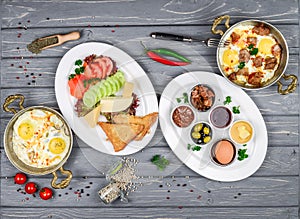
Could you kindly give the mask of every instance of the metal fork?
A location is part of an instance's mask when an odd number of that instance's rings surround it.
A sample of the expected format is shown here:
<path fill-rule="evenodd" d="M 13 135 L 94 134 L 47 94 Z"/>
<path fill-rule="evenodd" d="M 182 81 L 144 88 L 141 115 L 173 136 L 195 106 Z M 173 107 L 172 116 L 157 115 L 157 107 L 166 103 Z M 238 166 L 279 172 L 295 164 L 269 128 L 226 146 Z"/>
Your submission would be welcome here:
<path fill-rule="evenodd" d="M 220 39 L 209 38 L 205 40 L 198 39 L 187 36 L 176 35 L 167 33 L 158 32 L 154 32 L 150 34 L 151 37 L 156 39 L 169 40 L 179 41 L 188 42 L 201 42 L 205 44 L 209 47 L 225 47 L 229 45 L 230 43 L 230 41 L 229 40 L 223 41 L 218 40 Z"/>

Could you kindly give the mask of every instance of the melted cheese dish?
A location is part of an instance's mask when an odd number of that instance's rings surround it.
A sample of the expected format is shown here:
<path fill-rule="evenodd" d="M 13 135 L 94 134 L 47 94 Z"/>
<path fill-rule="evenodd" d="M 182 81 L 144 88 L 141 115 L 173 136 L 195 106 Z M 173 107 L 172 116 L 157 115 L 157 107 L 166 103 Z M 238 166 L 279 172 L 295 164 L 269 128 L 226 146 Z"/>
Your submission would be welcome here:
<path fill-rule="evenodd" d="M 64 129 L 64 125 L 63 121 L 51 112 L 43 110 L 37 109 L 32 109 L 34 110 L 27 111 L 18 118 L 15 123 L 13 127 L 13 149 L 18 158 L 26 164 L 33 167 L 39 168 L 43 168 L 55 165 L 59 163 L 67 154 L 70 146 L 70 137 L 65 134 Z"/>
<path fill-rule="evenodd" d="M 230 80 L 237 84 L 253 87 L 259 87 L 272 78 L 279 65 L 281 56 L 281 47 L 271 33 L 269 28 L 261 24 L 256 26 L 251 25 L 239 26 L 235 28 L 228 34 L 228 38 L 223 40 L 229 40 L 231 45 L 219 49 L 219 60 L 223 71 Z"/>

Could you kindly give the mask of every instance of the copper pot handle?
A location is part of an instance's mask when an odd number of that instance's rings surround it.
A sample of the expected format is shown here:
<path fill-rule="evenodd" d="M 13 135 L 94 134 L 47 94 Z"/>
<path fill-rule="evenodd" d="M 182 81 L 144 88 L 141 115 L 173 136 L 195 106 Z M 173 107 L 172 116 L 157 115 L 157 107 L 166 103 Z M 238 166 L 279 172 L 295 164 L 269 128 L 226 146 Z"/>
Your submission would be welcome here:
<path fill-rule="evenodd" d="M 298 79 L 296 75 L 290 74 L 289 75 L 283 74 L 282 77 L 285 81 L 286 80 L 292 79 L 292 81 L 288 86 L 287 88 L 283 90 L 282 88 L 283 86 L 281 82 L 279 81 L 277 81 L 278 87 L 278 93 L 284 95 L 294 92 L 296 90 Z"/>
<path fill-rule="evenodd" d="M 4 103 L 3 106 L 3 110 L 7 112 L 11 112 L 15 114 L 16 114 L 18 110 L 14 109 L 16 108 L 10 107 L 8 106 L 13 103 L 15 100 L 20 99 L 19 104 L 19 110 L 25 109 L 23 105 L 25 97 L 21 94 L 14 94 L 16 95 L 11 95 L 6 98 Z"/>
<path fill-rule="evenodd" d="M 51 186 L 56 189 L 63 189 L 67 187 L 70 183 L 72 178 L 72 172 L 70 170 L 66 170 L 62 167 L 60 167 L 59 170 L 62 174 L 67 176 L 67 178 L 63 180 L 59 183 L 57 184 L 56 182 L 58 178 L 56 171 L 52 172 L 53 176 L 53 179 L 51 183 Z"/>
<path fill-rule="evenodd" d="M 224 33 L 223 31 L 219 29 L 217 31 L 216 29 L 219 24 L 225 19 L 226 19 L 225 22 L 225 26 L 228 30 L 230 26 L 229 24 L 230 18 L 230 16 L 228 15 L 224 15 L 220 16 L 216 18 L 215 19 L 212 26 L 211 31 L 212 33 L 216 35 L 219 34 L 222 36 Z"/>

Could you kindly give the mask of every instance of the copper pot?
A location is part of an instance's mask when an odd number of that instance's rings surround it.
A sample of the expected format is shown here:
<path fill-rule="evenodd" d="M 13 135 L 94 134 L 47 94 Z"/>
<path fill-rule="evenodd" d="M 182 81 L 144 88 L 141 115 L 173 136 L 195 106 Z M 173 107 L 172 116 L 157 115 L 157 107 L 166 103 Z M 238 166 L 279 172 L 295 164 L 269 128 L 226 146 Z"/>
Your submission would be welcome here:
<path fill-rule="evenodd" d="M 15 94 L 7 97 L 3 105 L 4 111 L 14 113 L 14 116 L 10 120 L 7 125 L 4 134 L 4 148 L 7 156 L 10 161 L 16 168 L 25 173 L 33 175 L 45 175 L 51 173 L 53 174 L 53 178 L 51 184 L 53 188 L 58 189 L 66 188 L 69 184 L 72 178 L 72 171 L 63 169 L 63 165 L 67 160 L 71 152 L 73 143 L 73 139 L 71 130 L 69 126 L 63 117 L 56 111 L 48 107 L 42 106 L 35 106 L 24 108 L 23 103 L 25 99 L 23 95 L 19 94 Z M 69 138 L 70 142 L 67 146 L 67 151 L 66 155 L 62 158 L 58 164 L 49 166 L 50 167 L 39 168 L 28 165 L 21 160 L 16 154 L 13 148 L 13 127 L 18 118 L 26 112 L 34 109 L 38 109 L 50 112 L 56 115 L 63 123 L 62 127 L 65 133 Z M 63 175 L 67 177 L 59 183 L 56 183 L 57 179 L 58 179 L 57 174 L 58 169 Z M 12 103 L 19 98 L 19 111 L 16 109 L 9 106 Z"/>
<path fill-rule="evenodd" d="M 272 85 L 277 82 L 278 86 L 278 93 L 282 94 L 286 94 L 294 92 L 297 86 L 297 80 L 298 80 L 296 75 L 288 75 L 284 74 L 288 64 L 289 54 L 288 46 L 286 40 L 282 34 L 277 28 L 270 24 L 264 21 L 256 20 L 245 20 L 237 23 L 230 27 L 229 25 L 230 15 L 224 15 L 215 19 L 212 28 L 212 33 L 222 35 L 220 42 L 223 42 L 230 37 L 231 31 L 237 27 L 247 25 L 251 25 L 255 26 L 258 24 L 263 24 L 270 29 L 270 33 L 274 36 L 278 43 L 280 44 L 282 51 L 281 57 L 279 65 L 272 78 L 262 84 L 258 87 L 248 86 L 244 84 L 238 84 L 228 79 L 228 78 L 222 67 L 222 58 L 220 54 L 221 47 L 217 47 L 217 60 L 218 66 L 221 72 L 226 79 L 231 83 L 244 89 L 249 90 L 258 90 L 266 88 Z M 281 78 L 287 80 L 291 79 L 292 81 L 284 91 L 282 88 L 282 84 L 279 80 Z M 225 19 L 225 26 L 227 29 L 225 33 L 221 30 L 216 30 L 217 26 Z"/>

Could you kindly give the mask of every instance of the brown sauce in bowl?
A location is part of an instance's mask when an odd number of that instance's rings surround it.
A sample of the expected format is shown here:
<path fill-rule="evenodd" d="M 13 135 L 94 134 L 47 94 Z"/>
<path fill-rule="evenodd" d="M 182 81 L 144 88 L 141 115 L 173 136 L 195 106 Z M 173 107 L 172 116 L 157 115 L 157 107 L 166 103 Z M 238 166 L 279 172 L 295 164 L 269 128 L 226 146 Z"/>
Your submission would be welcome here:
<path fill-rule="evenodd" d="M 179 106 L 173 111 L 172 115 L 172 119 L 175 124 L 179 127 L 184 128 L 189 126 L 193 121 L 195 117 L 193 110 L 190 107 L 186 106 Z"/>

